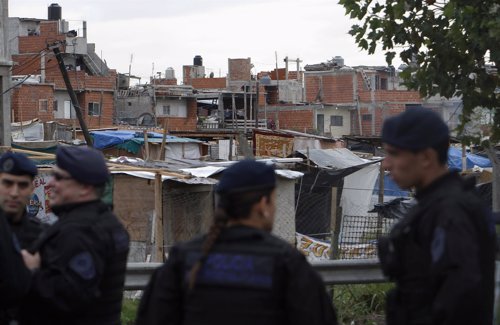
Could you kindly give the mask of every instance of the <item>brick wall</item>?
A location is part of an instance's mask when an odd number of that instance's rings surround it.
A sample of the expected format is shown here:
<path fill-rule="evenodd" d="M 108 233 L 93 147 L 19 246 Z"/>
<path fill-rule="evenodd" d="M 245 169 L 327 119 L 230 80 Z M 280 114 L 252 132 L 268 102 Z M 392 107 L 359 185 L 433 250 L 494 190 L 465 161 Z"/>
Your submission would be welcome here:
<path fill-rule="evenodd" d="M 163 125 L 165 119 L 167 119 L 168 129 L 172 131 L 196 131 L 197 121 L 197 104 L 196 99 L 187 99 L 187 118 L 175 117 L 157 117 L 158 125 Z"/>
<path fill-rule="evenodd" d="M 380 135 L 382 126 L 385 119 L 391 116 L 397 115 L 405 110 L 405 104 L 392 103 L 394 104 L 389 104 L 379 105 L 372 109 L 367 107 L 361 108 L 361 115 L 362 135 Z M 351 133 L 353 134 L 360 135 L 359 126 L 359 119 L 357 110 L 353 110 L 351 113 Z M 368 120 L 362 116 L 368 117 L 370 115 L 370 120 Z M 373 125 L 376 128 L 373 132 Z M 371 119 L 374 119 L 374 124 Z"/>
<path fill-rule="evenodd" d="M 314 125 L 314 111 L 310 108 L 306 108 L 302 109 L 299 107 L 292 109 L 288 107 L 272 106 L 267 106 L 267 118 L 273 120 L 276 124 L 279 129 L 284 129 L 297 131 L 302 132 L 309 132 L 315 130 Z M 259 118 L 261 119 L 265 118 L 265 114 L 263 109 L 259 109 Z M 278 116 L 276 121 L 276 112 Z"/>
<path fill-rule="evenodd" d="M 79 99 L 80 105 L 82 109 L 82 114 L 86 123 L 88 128 L 97 128 L 108 127 L 112 125 L 113 112 L 114 102 L 114 98 L 113 93 L 106 92 L 90 91 L 86 91 L 79 95 Z M 93 116 L 89 115 L 89 103 L 98 103 L 100 106 L 101 114 L 96 116 L 92 115 Z"/>
<path fill-rule="evenodd" d="M 68 75 L 73 88 L 77 94 L 84 118 L 89 128 L 106 127 L 112 126 L 112 119 L 114 107 L 114 92 L 116 88 L 116 82 L 117 74 L 115 70 L 110 70 L 107 76 L 91 75 L 84 71 L 70 70 Z M 44 121 L 54 119 L 53 109 L 54 89 L 65 90 L 66 86 L 53 51 L 46 51 L 43 58 L 45 62 L 45 82 L 36 86 L 24 84 L 13 94 L 12 108 L 15 118 L 21 118 L 25 120 L 33 118 L 39 118 Z M 13 75 L 41 74 L 41 59 L 37 54 L 43 49 L 47 47 L 47 43 L 52 43 L 57 40 L 65 40 L 65 35 L 58 32 L 59 26 L 57 21 L 40 21 L 40 35 L 19 37 L 19 55 L 13 56 L 14 66 Z M 96 102 L 101 104 L 101 116 L 87 116 L 88 102 Z M 39 112 L 38 107 L 38 99 L 49 98 L 48 112 Z M 61 120 L 61 122 L 71 124 L 76 122 L 72 120 Z M 66 51 L 62 47 L 61 52 Z"/>
<path fill-rule="evenodd" d="M 184 67 L 183 65 L 183 85 L 191 85 L 191 72 L 192 66 L 185 65 Z"/>
<path fill-rule="evenodd" d="M 40 21 L 40 35 L 26 36 L 19 36 L 19 54 L 33 54 L 38 53 L 44 49 L 46 49 L 48 44 L 51 44 L 57 41 L 61 41 L 66 39 L 65 34 L 58 34 L 58 21 Z"/>
<path fill-rule="evenodd" d="M 54 94 L 54 90 L 51 85 L 43 84 L 26 84 L 21 87 L 12 89 L 11 103 L 13 110 L 13 116 L 14 122 L 25 121 L 37 118 L 43 121 L 50 121 L 54 119 L 53 110 Z M 47 111 L 40 111 L 40 100 L 47 100 Z"/>
<path fill-rule="evenodd" d="M 191 85 L 192 85 L 194 89 L 225 89 L 226 87 L 226 79 L 225 77 L 223 78 L 195 78 L 191 79 Z"/>
<path fill-rule="evenodd" d="M 286 78 L 286 69 L 284 68 L 278 68 L 280 69 L 275 69 L 271 71 L 267 71 L 259 72 L 257 75 L 259 79 L 264 76 L 266 75 L 270 77 L 270 79 L 274 80 L 278 80 L 277 79 L 276 71 L 278 71 L 278 76 L 279 80 L 285 80 Z M 297 75 L 298 77 L 298 75 L 296 70 L 291 70 L 289 65 L 288 79 L 291 80 L 298 80 Z M 300 77 L 303 78 L 303 73 L 302 70 L 300 73 Z"/>
<path fill-rule="evenodd" d="M 230 81 L 236 80 L 240 80 L 245 81 L 251 79 L 251 61 L 250 57 L 245 59 L 228 59 L 228 72 L 229 70 L 228 76 Z"/>
<path fill-rule="evenodd" d="M 164 79 L 166 78 L 158 79 L 151 79 L 150 77 L 150 83 L 154 85 L 177 85 L 177 80 L 176 78 L 172 79 Z"/>
<path fill-rule="evenodd" d="M 331 104 L 334 103 L 346 103 L 353 102 L 353 72 L 334 72 L 330 73 L 305 74 L 305 84 L 306 102 L 319 102 Z"/>

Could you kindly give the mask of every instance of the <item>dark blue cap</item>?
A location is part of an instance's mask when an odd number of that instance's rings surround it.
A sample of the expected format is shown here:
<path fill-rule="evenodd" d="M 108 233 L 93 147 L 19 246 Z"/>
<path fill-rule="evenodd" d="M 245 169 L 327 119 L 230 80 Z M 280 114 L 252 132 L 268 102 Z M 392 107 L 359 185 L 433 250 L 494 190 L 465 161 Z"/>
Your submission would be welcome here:
<path fill-rule="evenodd" d="M 56 163 L 58 167 L 68 172 L 72 178 L 83 184 L 97 185 L 101 185 L 107 182 L 110 176 L 103 154 L 98 150 L 85 146 L 59 146 L 56 151 Z"/>
<path fill-rule="evenodd" d="M 428 109 L 422 108 L 412 108 L 398 115 L 389 118 L 384 121 L 382 132 L 382 142 L 401 149 L 414 150 L 419 150 L 432 147 L 449 139 L 449 129 L 439 115 Z"/>
<path fill-rule="evenodd" d="M 0 172 L 21 176 L 22 175 L 28 175 L 32 177 L 36 176 L 38 172 L 35 164 L 25 155 L 21 153 L 7 152 L 0 157 Z"/>
<path fill-rule="evenodd" d="M 276 179 L 273 166 L 270 166 L 263 163 L 248 159 L 246 159 L 234 164 L 225 170 L 216 188 L 216 192 L 220 194 L 227 194 L 257 190 L 270 188 L 274 188 L 276 184 Z"/>

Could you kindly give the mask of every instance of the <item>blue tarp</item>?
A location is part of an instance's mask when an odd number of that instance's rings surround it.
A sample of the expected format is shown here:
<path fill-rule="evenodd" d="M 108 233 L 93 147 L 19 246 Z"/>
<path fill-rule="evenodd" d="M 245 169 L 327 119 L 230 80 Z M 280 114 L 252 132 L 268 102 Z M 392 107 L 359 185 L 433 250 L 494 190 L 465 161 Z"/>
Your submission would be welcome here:
<path fill-rule="evenodd" d="M 491 161 L 487 158 L 479 156 L 474 154 L 466 153 L 466 169 L 472 169 L 475 165 L 482 168 L 492 167 Z M 448 154 L 448 161 L 449 169 L 462 170 L 462 151 L 461 149 L 450 147 Z"/>
<path fill-rule="evenodd" d="M 385 175 L 384 178 L 384 196 L 403 197 L 409 197 L 410 192 L 402 189 L 398 187 L 398 186 L 389 175 Z M 379 178 L 377 178 L 374 189 L 373 193 L 374 195 L 378 195 L 379 191 Z"/>
<path fill-rule="evenodd" d="M 94 147 L 98 149 L 102 149 L 118 145 L 123 144 L 128 141 L 133 140 L 141 146 L 144 142 L 144 136 L 143 132 L 121 130 L 119 131 L 95 131 L 91 132 L 94 142 Z M 167 143 L 174 143 L 172 142 L 181 143 L 194 143 L 192 142 L 200 143 L 201 141 L 193 139 L 176 137 L 176 136 L 167 135 L 166 140 Z M 154 132 L 148 132 L 148 141 L 157 143 L 162 141 L 163 134 Z"/>

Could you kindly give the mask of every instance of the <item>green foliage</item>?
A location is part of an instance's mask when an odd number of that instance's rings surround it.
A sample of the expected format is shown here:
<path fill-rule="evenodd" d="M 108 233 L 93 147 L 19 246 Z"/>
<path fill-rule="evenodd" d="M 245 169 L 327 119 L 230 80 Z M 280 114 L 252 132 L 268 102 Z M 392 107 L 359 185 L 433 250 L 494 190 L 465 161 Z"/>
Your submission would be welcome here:
<path fill-rule="evenodd" d="M 400 52 L 400 59 L 410 67 L 402 76 L 409 88 L 418 90 L 423 97 L 439 94 L 444 97 L 461 96 L 463 101 L 463 124 L 467 122 L 475 107 L 482 107 L 496 111 L 491 136 L 492 141 L 500 141 L 500 78 L 497 72 L 493 73 L 488 66 L 500 67 L 500 0 L 363 0 L 338 0 L 349 16 L 362 22 L 352 26 L 350 33 L 360 48 L 372 53 L 380 46 L 386 54 L 386 60 L 389 65 L 394 58 L 396 51 Z"/>
<path fill-rule="evenodd" d="M 374 325 L 385 324 L 384 320 L 384 316 L 386 292 L 394 286 L 388 282 L 383 284 L 346 285 L 339 285 L 334 287 L 334 305 L 336 309 L 339 320 L 341 324 L 351 324 L 352 321 L 357 325 Z"/>
<path fill-rule="evenodd" d="M 139 300 L 129 299 L 124 299 L 123 302 L 121 314 L 121 323 L 124 325 L 133 325 L 135 322 L 137 310 L 139 304 Z"/>

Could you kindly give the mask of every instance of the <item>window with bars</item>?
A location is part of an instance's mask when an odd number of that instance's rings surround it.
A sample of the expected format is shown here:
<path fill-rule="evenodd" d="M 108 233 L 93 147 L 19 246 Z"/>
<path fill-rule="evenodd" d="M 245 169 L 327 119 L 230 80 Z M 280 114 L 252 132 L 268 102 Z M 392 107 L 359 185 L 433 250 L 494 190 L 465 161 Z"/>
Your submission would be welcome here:
<path fill-rule="evenodd" d="M 330 126 L 343 126 L 343 116 L 337 115 L 334 115 L 330 116 Z"/>
<path fill-rule="evenodd" d="M 46 99 L 42 99 L 40 100 L 39 100 L 38 104 L 39 112 L 48 112 L 48 100 Z"/>
<path fill-rule="evenodd" d="M 363 114 L 362 117 L 362 121 L 372 121 L 372 115 L 370 114 Z"/>

